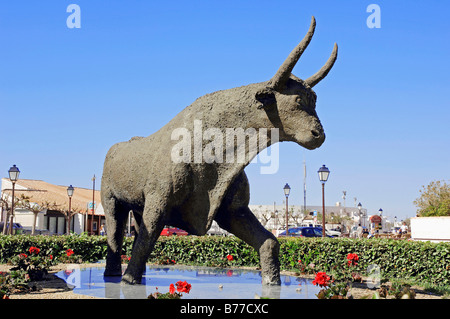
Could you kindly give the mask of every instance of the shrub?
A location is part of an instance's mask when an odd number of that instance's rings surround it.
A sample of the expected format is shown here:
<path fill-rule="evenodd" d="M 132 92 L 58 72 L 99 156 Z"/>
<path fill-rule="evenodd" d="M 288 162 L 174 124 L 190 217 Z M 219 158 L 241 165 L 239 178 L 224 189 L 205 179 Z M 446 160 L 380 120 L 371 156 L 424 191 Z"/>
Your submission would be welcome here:
<path fill-rule="evenodd" d="M 315 273 L 319 271 L 326 272 L 332 276 L 338 275 L 339 268 L 348 263 L 347 254 L 356 254 L 358 258 L 357 264 L 353 261 L 352 272 L 367 275 L 367 268 L 371 265 L 378 265 L 384 278 L 410 278 L 422 283 L 429 283 L 435 286 L 450 286 L 450 243 L 417 242 L 389 239 L 315 238 L 280 238 L 280 261 L 282 269 L 291 270 L 303 273 Z M 259 266 L 259 258 L 257 252 L 244 242 L 234 237 L 194 236 L 161 237 L 156 243 L 148 261 L 155 263 L 169 263 L 223 267 L 236 266 Z M 38 247 L 43 251 L 51 254 L 57 258 L 65 253 L 67 249 L 72 249 L 83 262 L 95 262 L 106 257 L 107 244 L 105 236 L 70 235 L 64 236 L 28 236 L 24 235 L 10 236 L 0 235 L 0 262 L 5 263 L 11 258 L 25 252 L 32 246 Z M 122 255 L 131 256 L 133 238 L 125 238 Z M 229 260 L 228 255 L 232 256 L 234 260 Z"/>
<path fill-rule="evenodd" d="M 4 272 L 0 272 L 0 299 L 9 299 L 9 295 L 12 293 L 21 292 L 27 292 L 31 290 L 31 287 L 28 286 L 29 278 L 28 274 L 23 270 L 15 270 L 17 271 Z"/>
<path fill-rule="evenodd" d="M 28 276 L 29 280 L 42 280 L 45 274 L 47 274 L 49 269 L 53 262 L 53 255 L 46 253 L 39 248 L 32 245 L 25 253 L 21 253 L 14 257 L 9 260 L 9 263 L 13 265 L 12 271 L 22 271 Z"/>

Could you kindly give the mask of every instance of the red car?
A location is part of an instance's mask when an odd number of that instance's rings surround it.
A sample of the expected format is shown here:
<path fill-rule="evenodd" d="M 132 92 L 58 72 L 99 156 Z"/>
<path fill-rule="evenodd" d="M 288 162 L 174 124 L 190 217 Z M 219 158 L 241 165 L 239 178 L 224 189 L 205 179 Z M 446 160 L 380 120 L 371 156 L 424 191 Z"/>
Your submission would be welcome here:
<path fill-rule="evenodd" d="M 188 234 L 187 232 L 181 229 L 173 227 L 165 227 L 161 233 L 160 235 L 163 236 L 173 236 L 171 235 L 180 236 L 187 236 Z"/>

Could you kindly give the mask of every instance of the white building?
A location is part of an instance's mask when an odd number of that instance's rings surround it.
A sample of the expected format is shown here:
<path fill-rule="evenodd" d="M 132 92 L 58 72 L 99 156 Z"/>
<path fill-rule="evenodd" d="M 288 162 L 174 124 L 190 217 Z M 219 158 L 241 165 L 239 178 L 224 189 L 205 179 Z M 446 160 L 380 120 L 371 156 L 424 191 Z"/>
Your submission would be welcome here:
<path fill-rule="evenodd" d="M 19 179 L 15 185 L 15 199 L 24 202 L 23 198 L 27 198 L 29 209 L 24 208 L 24 203 L 16 205 L 13 222 L 21 224 L 26 232 L 30 232 L 36 219 L 36 225 L 37 233 L 60 234 L 66 233 L 67 225 L 67 221 L 65 216 L 61 211 L 68 211 L 69 207 L 69 198 L 67 194 L 67 186 L 54 185 L 40 180 L 35 180 Z M 95 196 L 92 189 L 88 189 L 75 187 L 74 193 L 71 199 L 71 211 L 77 213 L 72 216 L 70 223 L 70 230 L 79 234 L 85 231 L 86 223 L 88 232 L 98 234 L 100 225 L 105 223 L 104 213 L 100 197 L 100 191 L 95 191 Z M 11 206 L 12 184 L 8 178 L 2 178 L 1 183 L 1 191 L 2 205 L 0 207 L 0 221 L 5 222 L 7 213 L 5 205 Z M 95 208 L 92 212 L 92 204 L 94 194 Z"/>
<path fill-rule="evenodd" d="M 450 242 L 450 216 L 436 216 L 434 217 L 415 217 L 411 218 L 411 236 L 412 240 L 420 241 L 441 242 Z"/>
<path fill-rule="evenodd" d="M 336 227 L 339 223 L 341 227 L 348 231 L 351 227 L 360 223 L 362 226 L 369 227 L 370 223 L 369 216 L 365 207 L 360 210 L 356 207 L 343 207 L 338 202 L 336 206 L 325 206 L 325 214 L 327 217 L 326 229 Z M 284 229 L 286 224 L 286 205 L 249 205 L 250 209 L 264 226 L 269 230 L 276 229 Z M 316 225 L 322 225 L 322 220 L 318 217 L 319 213 L 322 214 L 323 206 L 306 206 L 306 214 L 303 205 L 288 205 L 288 221 L 289 227 Z"/>

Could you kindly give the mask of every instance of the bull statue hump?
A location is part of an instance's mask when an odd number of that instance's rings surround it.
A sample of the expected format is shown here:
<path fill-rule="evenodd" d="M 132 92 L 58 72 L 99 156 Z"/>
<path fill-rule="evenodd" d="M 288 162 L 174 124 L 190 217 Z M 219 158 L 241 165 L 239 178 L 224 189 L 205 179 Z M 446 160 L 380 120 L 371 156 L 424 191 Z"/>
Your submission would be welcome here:
<path fill-rule="evenodd" d="M 307 34 L 292 51 L 273 77 L 267 81 L 216 92 L 202 96 L 183 110 L 157 132 L 147 137 L 133 137 L 128 141 L 114 144 L 105 157 L 102 181 L 101 195 L 106 217 L 108 250 L 104 276 L 122 276 L 121 265 L 122 244 L 128 213 L 133 212 L 136 232 L 130 261 L 121 282 L 132 284 L 140 283 L 149 256 L 164 226 L 169 225 L 181 228 L 194 235 L 205 235 L 214 220 L 223 228 L 252 246 L 259 254 L 263 280 L 263 284 L 280 285 L 279 244 L 275 236 L 261 225 L 249 208 L 249 184 L 244 169 L 257 154 L 267 147 L 280 141 L 292 141 L 308 149 L 314 149 L 322 145 L 325 139 L 324 131 L 315 110 L 316 95 L 312 88 L 329 73 L 337 57 L 336 43 L 329 59 L 317 73 L 304 81 L 293 75 L 292 70 L 311 40 L 314 33 L 316 22 L 313 16 Z M 245 138 L 238 138 L 242 132 Z"/>

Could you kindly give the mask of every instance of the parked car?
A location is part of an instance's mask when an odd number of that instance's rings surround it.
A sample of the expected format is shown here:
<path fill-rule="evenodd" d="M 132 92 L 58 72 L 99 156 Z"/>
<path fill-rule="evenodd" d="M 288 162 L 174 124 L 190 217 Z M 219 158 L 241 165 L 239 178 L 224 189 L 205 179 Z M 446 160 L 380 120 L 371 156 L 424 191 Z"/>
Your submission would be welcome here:
<path fill-rule="evenodd" d="M 23 226 L 19 223 L 13 223 L 13 230 L 14 234 L 21 234 L 23 230 Z M 0 225 L 0 233 L 4 232 L 3 231 L 4 226 L 4 222 L 1 222 Z M 6 224 L 7 229 L 9 229 L 9 223 Z"/>
<path fill-rule="evenodd" d="M 329 235 L 329 237 L 337 237 L 341 236 L 341 232 L 335 229 L 326 229 L 326 235 Z M 319 225 L 314 227 L 318 229 L 318 230 L 322 231 L 322 226 Z"/>
<path fill-rule="evenodd" d="M 336 229 L 326 229 L 326 234 L 334 237 L 340 237 L 342 234 L 342 232 Z"/>
<path fill-rule="evenodd" d="M 173 227 L 165 227 L 161 233 L 160 235 L 163 236 L 187 236 L 188 234 L 189 233 L 179 228 Z"/>
<path fill-rule="evenodd" d="M 293 228 L 289 228 L 289 237 L 322 237 L 322 230 L 321 228 L 313 227 L 295 227 Z M 282 231 L 278 236 L 278 237 L 282 237 L 286 236 L 286 231 Z M 331 238 L 334 236 L 326 235 L 326 236 Z"/>

